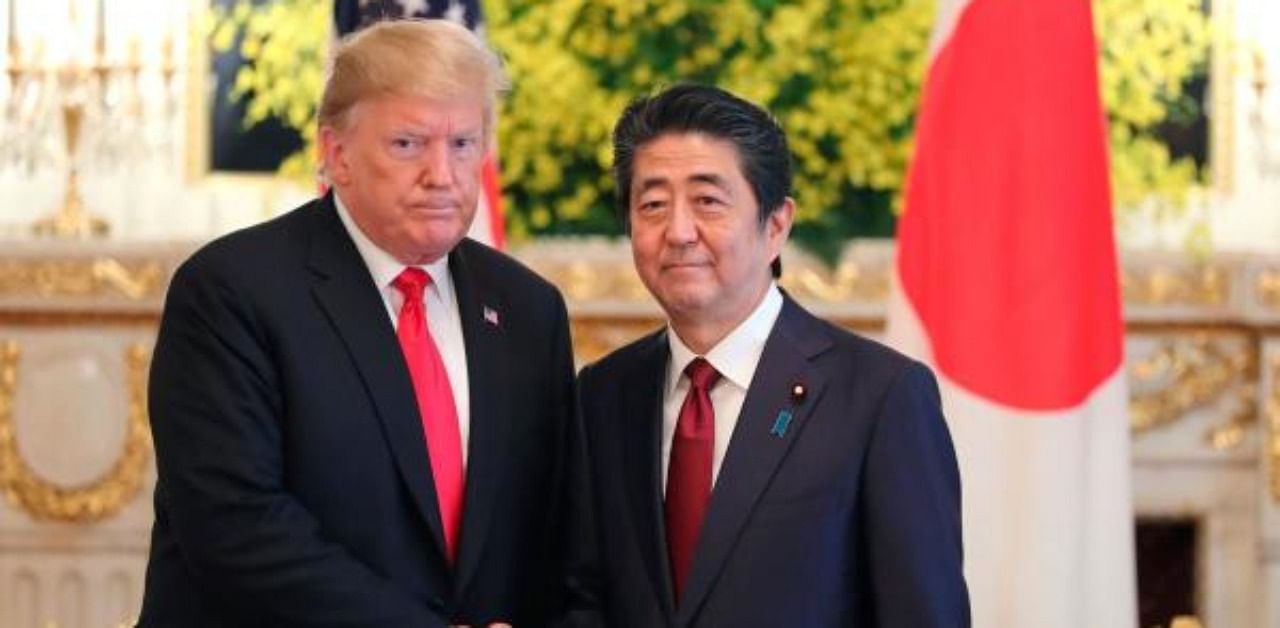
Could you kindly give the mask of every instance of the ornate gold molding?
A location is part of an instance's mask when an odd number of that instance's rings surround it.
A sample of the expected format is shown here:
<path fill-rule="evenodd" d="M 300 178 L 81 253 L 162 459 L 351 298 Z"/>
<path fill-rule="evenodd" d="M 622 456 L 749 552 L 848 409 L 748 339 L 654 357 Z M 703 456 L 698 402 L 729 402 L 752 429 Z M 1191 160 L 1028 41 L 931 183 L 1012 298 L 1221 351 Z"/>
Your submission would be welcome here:
<path fill-rule="evenodd" d="M 1242 352 L 1224 348 L 1215 343 L 1205 334 L 1199 334 L 1189 343 L 1170 342 L 1150 356 L 1135 363 L 1130 369 L 1134 383 L 1169 381 L 1168 385 L 1150 393 L 1132 393 L 1130 403 L 1131 428 L 1136 434 L 1176 422 L 1190 411 L 1219 399 L 1235 387 L 1241 407 L 1225 425 L 1212 429 L 1208 437 L 1212 445 L 1227 447 L 1233 446 L 1235 428 L 1241 432 L 1256 414 L 1252 405 L 1253 389 L 1247 384 L 1248 376 L 1255 369 L 1256 359 L 1252 345 Z"/>
<path fill-rule="evenodd" d="M 1210 447 L 1218 451 L 1233 449 L 1244 442 L 1246 431 L 1258 423 L 1258 418 L 1256 396 L 1256 386 L 1252 382 L 1243 384 L 1237 388 L 1236 394 L 1237 400 L 1237 408 L 1224 422 L 1211 428 L 1205 435 L 1205 439 Z"/>
<path fill-rule="evenodd" d="M 785 271 L 780 283 L 793 295 L 803 300 L 810 300 L 827 303 L 837 303 L 855 301 L 882 303 L 889 297 L 891 270 L 888 266 L 871 271 L 855 262 L 845 261 L 831 271 L 818 267 L 805 267 Z"/>
<path fill-rule="evenodd" d="M 146 348 L 140 343 L 128 347 L 125 357 L 129 392 L 126 440 L 121 455 L 102 477 L 83 485 L 68 487 L 60 486 L 40 477 L 22 457 L 12 416 L 20 351 L 15 342 L 0 343 L 0 485 L 10 502 L 38 519 L 85 523 L 103 520 L 119 512 L 136 497 L 142 485 L 152 446 L 146 410 L 146 372 L 150 357 Z"/>
<path fill-rule="evenodd" d="M 1147 306 L 1222 306 L 1229 302 L 1232 274 L 1217 264 L 1185 269 L 1174 266 L 1158 266 L 1123 271 L 1121 283 L 1125 302 L 1130 305 Z M 817 263 L 788 264 L 780 283 L 792 295 L 804 302 L 827 304 L 884 304 L 890 292 L 892 264 L 868 264 L 846 259 L 831 270 Z M 625 250 L 619 249 L 618 257 L 592 260 L 531 260 L 531 264 L 537 272 L 559 287 L 570 302 L 583 303 L 602 301 L 629 303 L 651 303 L 652 299 L 637 275 Z M 1280 307 L 1280 270 L 1260 280 L 1260 289 L 1276 307 Z"/>
<path fill-rule="evenodd" d="M 536 271 L 560 289 L 568 300 L 572 302 L 611 301 L 636 302 L 649 302 L 651 298 L 627 256 L 624 261 L 590 261 L 578 260 L 566 262 L 548 262 L 533 264 Z"/>
<path fill-rule="evenodd" d="M 1260 302 L 1266 306 L 1273 309 L 1280 309 L 1280 269 L 1264 270 L 1258 277 L 1257 289 Z"/>
<path fill-rule="evenodd" d="M 612 260 L 534 261 L 530 263 L 536 271 L 559 288 L 570 302 L 583 303 L 595 301 L 608 301 L 628 303 L 652 303 L 652 298 L 637 275 L 629 257 L 620 255 L 618 261 Z M 780 283 L 793 296 L 803 301 L 835 304 L 855 302 L 881 303 L 887 300 L 890 283 L 890 267 L 869 268 L 851 261 L 846 261 L 829 270 L 819 265 L 788 265 Z"/>
<path fill-rule="evenodd" d="M 117 295 L 133 300 L 163 296 L 165 275 L 163 266 L 156 260 L 125 262 L 106 257 L 81 260 L 0 261 L 0 296 L 81 297 Z M 1163 267 L 1123 272 L 1121 282 L 1126 303 L 1133 305 L 1186 305 L 1213 306 L 1225 304 L 1229 298 L 1230 276 L 1216 265 L 1184 270 Z M 800 300 L 823 303 L 883 303 L 889 295 L 891 270 L 888 266 L 872 268 L 846 260 L 831 270 L 818 266 L 789 267 L 780 284 Z M 562 289 L 567 299 L 577 302 L 608 300 L 627 302 L 648 302 L 651 298 L 628 260 L 624 262 L 606 261 L 602 262 L 580 261 L 536 264 L 537 270 Z M 1258 288 L 1262 302 L 1280 309 L 1280 271 L 1266 271 L 1259 277 Z"/>
<path fill-rule="evenodd" d="M 154 260 L 128 263 L 106 257 L 80 260 L 14 260 L 0 261 L 0 296 L 79 297 L 95 297 L 113 294 L 136 300 L 162 295 L 165 277 L 161 264 Z"/>
<path fill-rule="evenodd" d="M 610 352 L 644 335 L 657 329 L 663 324 L 663 320 L 657 318 L 641 317 L 624 319 L 620 317 L 584 317 L 578 316 L 571 319 L 571 331 L 575 356 L 581 366 L 599 359 Z"/>
<path fill-rule="evenodd" d="M 123 260 L 102 256 L 82 259 L 0 259 L 0 297 L 87 297 L 120 296 L 134 301 L 164 296 L 167 263 L 155 258 Z M 892 257 L 886 253 L 885 260 L 845 260 L 831 270 L 817 263 L 800 260 L 787 265 L 781 284 L 802 301 L 835 305 L 852 303 L 879 304 L 886 301 L 891 287 Z M 1233 272 L 1219 263 L 1190 268 L 1166 265 L 1125 269 L 1120 278 L 1126 304 L 1143 306 L 1221 306 L 1229 303 Z M 529 259 L 529 265 L 561 289 L 570 302 L 585 303 L 603 301 L 652 304 L 652 299 L 637 276 L 625 247 L 619 246 L 615 254 L 596 259 Z M 1280 269 L 1267 269 L 1257 276 L 1256 288 L 1261 304 L 1280 310 Z"/>
<path fill-rule="evenodd" d="M 1148 306 L 1163 305 L 1183 305 L 1214 306 L 1226 304 L 1230 293 L 1230 274 L 1218 266 L 1209 265 L 1190 269 L 1182 270 L 1166 267 L 1155 267 L 1138 271 L 1123 271 L 1120 277 L 1124 303 Z"/>
<path fill-rule="evenodd" d="M 1270 436 L 1267 451 L 1270 467 L 1270 482 L 1273 499 L 1280 504 L 1280 350 L 1272 355 L 1270 367 L 1271 387 L 1269 398 L 1266 405 L 1270 432 Z"/>

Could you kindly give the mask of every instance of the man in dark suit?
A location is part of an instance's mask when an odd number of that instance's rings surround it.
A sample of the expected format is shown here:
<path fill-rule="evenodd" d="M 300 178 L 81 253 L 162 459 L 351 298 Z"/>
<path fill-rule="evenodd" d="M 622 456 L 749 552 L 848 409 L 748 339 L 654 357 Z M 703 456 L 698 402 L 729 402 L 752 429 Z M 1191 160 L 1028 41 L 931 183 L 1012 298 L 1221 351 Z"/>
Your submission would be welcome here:
<path fill-rule="evenodd" d="M 279 218 L 217 240 L 181 265 L 170 288 L 152 365 L 150 408 L 158 462 L 156 514 L 141 626 L 348 626 L 545 625 L 556 611 L 565 473 L 573 413 L 572 362 L 565 306 L 557 290 L 502 254 L 464 238 L 478 203 L 482 161 L 493 136 L 493 106 L 506 81 L 497 58 L 464 28 L 439 20 L 375 25 L 339 45 L 321 105 L 319 139 L 332 192 Z"/>
<path fill-rule="evenodd" d="M 969 625 L 968 597 L 962 573 L 959 474 L 934 379 L 927 368 L 876 343 L 855 336 L 809 314 L 776 287 L 779 253 L 793 223 L 789 154 L 782 128 L 762 109 L 716 88 L 685 85 L 637 100 L 624 112 L 614 131 L 615 174 L 620 215 L 629 232 L 638 274 L 668 315 L 669 325 L 582 370 L 579 385 L 587 439 L 598 564 L 594 570 L 610 627 L 948 627 Z"/>

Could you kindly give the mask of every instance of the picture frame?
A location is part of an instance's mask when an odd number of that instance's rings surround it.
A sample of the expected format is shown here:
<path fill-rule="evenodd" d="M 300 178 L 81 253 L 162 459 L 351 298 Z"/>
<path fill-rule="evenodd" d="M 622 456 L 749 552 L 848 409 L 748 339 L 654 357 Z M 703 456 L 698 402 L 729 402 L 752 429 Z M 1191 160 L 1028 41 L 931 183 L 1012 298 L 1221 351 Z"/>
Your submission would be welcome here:
<path fill-rule="evenodd" d="M 233 99 L 230 94 L 237 73 L 245 62 L 234 45 L 226 52 L 213 51 L 206 35 L 208 21 L 215 7 L 231 8 L 237 0 L 188 0 L 186 125 L 188 138 L 185 158 L 187 180 L 258 184 L 273 184 L 279 181 L 276 171 L 281 161 L 303 145 L 299 133 L 273 118 L 246 128 L 244 122 L 246 105 Z M 256 4 L 266 4 L 276 0 L 251 0 Z"/>

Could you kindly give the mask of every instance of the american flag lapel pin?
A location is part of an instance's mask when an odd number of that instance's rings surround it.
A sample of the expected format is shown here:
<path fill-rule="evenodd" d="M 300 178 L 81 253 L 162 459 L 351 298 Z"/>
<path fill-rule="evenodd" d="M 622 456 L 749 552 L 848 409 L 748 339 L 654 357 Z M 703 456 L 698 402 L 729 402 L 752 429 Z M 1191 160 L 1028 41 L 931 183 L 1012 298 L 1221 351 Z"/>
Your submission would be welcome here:
<path fill-rule="evenodd" d="M 487 323 L 496 327 L 500 326 L 499 312 L 493 308 L 486 305 L 483 308 L 483 318 Z"/>

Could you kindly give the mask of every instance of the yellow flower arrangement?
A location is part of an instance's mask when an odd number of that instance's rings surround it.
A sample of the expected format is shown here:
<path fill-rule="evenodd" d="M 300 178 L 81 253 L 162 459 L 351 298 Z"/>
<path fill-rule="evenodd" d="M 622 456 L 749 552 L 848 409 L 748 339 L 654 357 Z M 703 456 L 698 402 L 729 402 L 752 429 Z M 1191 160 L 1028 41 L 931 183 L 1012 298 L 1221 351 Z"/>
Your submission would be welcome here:
<path fill-rule="evenodd" d="M 1174 157 L 1155 131 L 1165 121 L 1184 122 L 1199 106 L 1183 90 L 1188 78 L 1205 72 L 1210 41 L 1210 21 L 1202 14 L 1199 0 L 1106 0 L 1094 2 L 1095 29 L 1101 46 L 1100 89 L 1109 120 L 1111 175 L 1114 206 L 1128 209 L 1154 197 L 1174 209 L 1185 206 L 1187 192 L 1203 178 L 1190 156 Z"/>
<path fill-rule="evenodd" d="M 230 96 L 247 102 L 244 124 L 251 126 L 273 117 L 297 131 L 303 140 L 304 148 L 284 159 L 277 171 L 283 176 L 311 183 L 314 179 L 317 167 L 315 158 L 316 112 L 323 85 L 332 20 L 331 3 L 312 0 L 276 0 L 270 3 L 256 4 L 243 0 L 229 8 L 216 7 L 203 17 L 200 31 L 205 33 L 213 51 L 225 52 L 238 44 L 238 52 L 248 63 L 238 70 Z"/>
<path fill-rule="evenodd" d="M 500 113 L 499 140 L 509 231 L 514 239 L 545 234 L 616 233 L 609 175 L 611 125 L 631 97 L 683 80 L 716 83 L 766 106 L 781 120 L 792 142 L 799 212 L 796 239 L 826 258 L 835 255 L 849 236 L 892 234 L 912 144 L 912 123 L 925 68 L 934 3 L 910 0 L 486 0 L 487 38 L 504 55 L 514 86 Z M 1204 72 L 1208 46 L 1208 20 L 1195 0 L 1093 0 L 1100 50 L 1102 95 L 1110 118 L 1111 169 L 1117 207 L 1129 207 L 1154 196 L 1178 208 L 1201 175 L 1189 157 L 1174 158 L 1156 134 L 1157 127 L 1188 107 L 1182 88 L 1190 76 Z M 226 51 L 241 32 L 240 54 L 251 62 L 237 76 L 236 94 L 249 99 L 248 124 L 274 116 L 300 131 L 308 146 L 282 163 L 281 173 L 296 177 L 313 177 L 314 116 L 330 29 L 329 2 L 281 0 L 259 5 L 241 4 L 211 16 L 212 47 Z"/>

